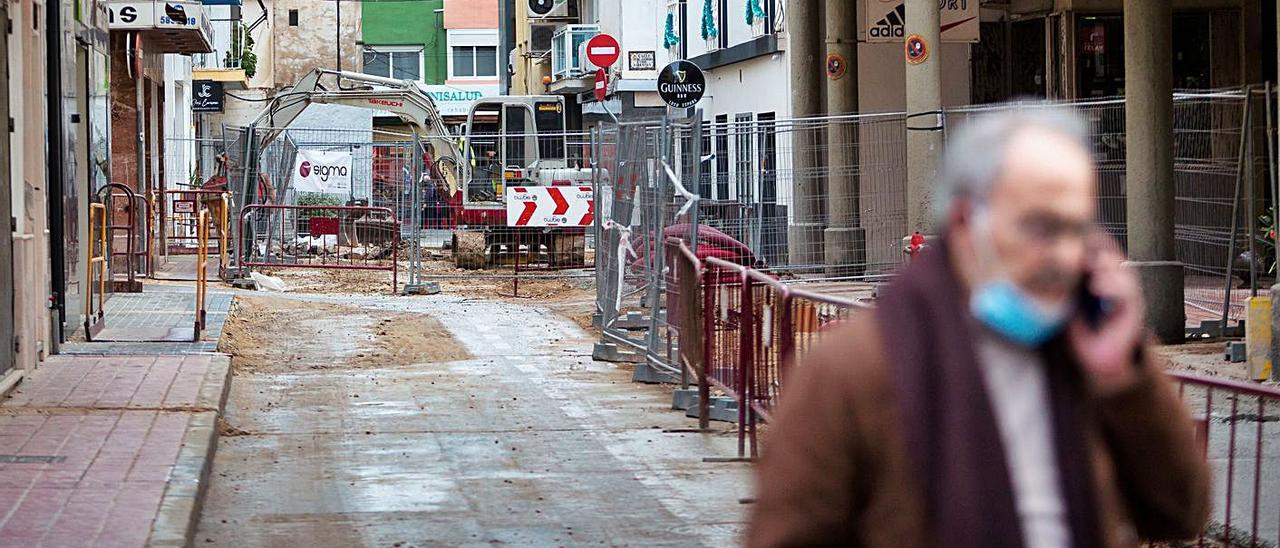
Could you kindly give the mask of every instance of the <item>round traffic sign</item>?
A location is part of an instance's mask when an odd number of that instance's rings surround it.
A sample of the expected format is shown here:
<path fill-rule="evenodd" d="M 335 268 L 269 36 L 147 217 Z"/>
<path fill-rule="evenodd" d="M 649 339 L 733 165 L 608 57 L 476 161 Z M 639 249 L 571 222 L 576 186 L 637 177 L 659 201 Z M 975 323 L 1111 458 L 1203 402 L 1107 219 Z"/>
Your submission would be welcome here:
<path fill-rule="evenodd" d="M 672 108 L 688 108 L 693 106 L 703 97 L 706 87 L 705 77 L 701 69 L 695 64 L 686 60 L 678 60 L 668 64 L 658 75 L 658 90 L 661 98 Z"/>
<path fill-rule="evenodd" d="M 929 58 L 929 48 L 928 44 L 923 37 L 917 34 L 912 34 L 905 39 L 905 50 L 906 60 L 909 64 L 916 65 L 924 63 Z"/>
<path fill-rule="evenodd" d="M 610 35 L 602 33 L 596 35 L 587 42 L 587 56 L 589 61 L 596 66 L 602 68 L 607 68 L 613 65 L 618 60 L 621 51 L 618 41 Z"/>
<path fill-rule="evenodd" d="M 598 69 L 596 72 L 594 82 L 594 93 L 595 99 L 599 102 L 603 102 L 607 96 L 608 86 L 608 77 L 605 69 Z"/>

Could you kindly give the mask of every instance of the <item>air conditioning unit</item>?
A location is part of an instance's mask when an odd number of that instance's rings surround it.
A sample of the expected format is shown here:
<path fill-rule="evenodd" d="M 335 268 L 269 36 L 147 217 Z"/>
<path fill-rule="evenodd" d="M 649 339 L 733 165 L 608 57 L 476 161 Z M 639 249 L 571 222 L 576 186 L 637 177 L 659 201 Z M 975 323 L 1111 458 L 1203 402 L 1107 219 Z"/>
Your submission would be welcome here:
<path fill-rule="evenodd" d="M 557 30 L 564 25 L 553 23 L 532 23 L 530 27 L 529 49 L 531 54 L 538 55 L 545 55 L 552 49 L 553 39 Z"/>
<path fill-rule="evenodd" d="M 577 17 L 577 8 L 576 1 L 572 0 L 526 0 L 527 3 L 528 17 L 535 20 L 546 19 L 571 19 Z"/>
<path fill-rule="evenodd" d="M 578 45 L 578 56 L 580 68 L 583 74 L 592 75 L 601 68 L 590 61 L 587 52 L 587 42 L 584 42 Z"/>

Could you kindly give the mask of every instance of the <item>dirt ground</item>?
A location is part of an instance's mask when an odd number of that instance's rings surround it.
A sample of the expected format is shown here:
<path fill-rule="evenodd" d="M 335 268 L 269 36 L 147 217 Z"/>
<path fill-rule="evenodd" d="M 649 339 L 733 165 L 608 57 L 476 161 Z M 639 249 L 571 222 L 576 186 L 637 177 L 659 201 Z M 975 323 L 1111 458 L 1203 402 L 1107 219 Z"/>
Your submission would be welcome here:
<path fill-rule="evenodd" d="M 288 292 L 320 294 L 325 293 L 343 293 L 363 295 L 383 295 L 391 293 L 391 274 L 386 271 L 308 269 L 300 268 L 267 268 L 259 272 L 283 279 Z M 441 260 L 427 260 L 422 265 L 422 280 L 439 283 L 443 293 L 472 297 L 495 298 L 512 298 L 514 273 L 512 269 L 470 271 L 454 268 L 451 263 Z M 522 273 L 519 279 L 519 287 L 515 299 L 553 300 L 574 299 L 589 294 L 594 295 L 594 277 L 588 269 L 571 271 Z M 398 275 L 401 286 L 409 279 L 407 264 L 402 262 Z"/>
<path fill-rule="evenodd" d="M 1224 358 L 1226 341 L 1220 340 L 1212 342 L 1197 342 L 1178 345 L 1163 345 L 1156 348 L 1158 355 L 1166 360 L 1166 370 L 1173 372 L 1186 373 L 1205 376 L 1223 377 L 1235 380 L 1247 380 L 1247 363 L 1231 363 Z"/>
<path fill-rule="evenodd" d="M 233 355 L 233 366 L 238 370 L 261 371 L 282 371 L 344 367 L 382 367 L 453 361 L 467 359 L 469 354 L 438 321 L 429 316 L 374 310 L 330 303 L 319 303 L 258 296 L 238 296 L 233 304 L 217 350 Z"/>

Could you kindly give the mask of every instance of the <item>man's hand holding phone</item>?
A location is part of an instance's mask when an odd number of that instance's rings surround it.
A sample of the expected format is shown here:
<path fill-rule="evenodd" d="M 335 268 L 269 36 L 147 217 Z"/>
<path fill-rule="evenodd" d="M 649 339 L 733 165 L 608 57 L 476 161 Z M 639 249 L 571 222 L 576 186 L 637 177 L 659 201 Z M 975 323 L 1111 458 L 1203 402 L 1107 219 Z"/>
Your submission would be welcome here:
<path fill-rule="evenodd" d="M 1144 337 L 1144 309 L 1139 281 L 1135 273 L 1121 265 L 1125 259 L 1117 244 L 1106 235 L 1096 234 L 1091 241 L 1090 264 L 1083 279 L 1081 310 L 1068 326 L 1068 337 L 1079 361 L 1096 393 L 1104 396 L 1122 391 L 1134 385 L 1139 378 L 1134 362 L 1136 352 Z"/>

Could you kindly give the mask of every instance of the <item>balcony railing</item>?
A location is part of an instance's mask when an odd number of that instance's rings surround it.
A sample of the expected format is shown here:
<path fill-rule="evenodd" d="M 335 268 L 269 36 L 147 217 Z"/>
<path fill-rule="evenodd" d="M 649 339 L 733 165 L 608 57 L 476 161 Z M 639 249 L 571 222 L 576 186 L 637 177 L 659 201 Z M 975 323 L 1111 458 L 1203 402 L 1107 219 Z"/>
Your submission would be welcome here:
<path fill-rule="evenodd" d="M 236 50 L 239 45 L 244 43 L 244 28 L 239 19 L 222 18 L 212 19 L 213 33 L 212 40 L 213 52 L 194 55 L 194 68 L 199 69 L 242 69 L 240 54 Z"/>
<path fill-rule="evenodd" d="M 553 79 L 558 80 L 581 77 L 589 72 L 589 63 L 582 53 L 582 45 L 591 38 L 600 33 L 600 25 L 590 24 L 571 24 L 557 29 L 553 37 L 551 54 Z"/>

